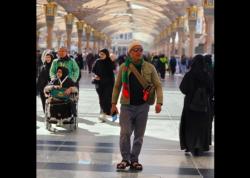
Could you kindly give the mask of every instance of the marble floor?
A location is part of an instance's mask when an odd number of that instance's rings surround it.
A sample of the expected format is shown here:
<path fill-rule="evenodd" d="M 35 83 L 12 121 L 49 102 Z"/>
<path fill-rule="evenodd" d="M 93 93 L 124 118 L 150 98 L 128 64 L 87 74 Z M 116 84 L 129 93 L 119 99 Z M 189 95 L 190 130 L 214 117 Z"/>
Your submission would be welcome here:
<path fill-rule="evenodd" d="M 56 127 L 57 132 L 50 132 L 45 129 L 44 120 L 44 115 L 42 111 L 41 102 L 39 97 L 37 97 L 37 178 L 132 178 L 210 178 L 214 177 L 214 150 L 213 146 L 209 152 L 199 157 L 195 157 L 180 150 L 179 145 L 179 134 L 178 136 L 180 117 L 183 105 L 183 100 L 184 96 L 179 91 L 178 86 L 182 79 L 182 75 L 178 74 L 174 77 L 167 74 L 165 80 L 162 80 L 164 91 L 164 103 L 161 114 L 156 114 L 153 107 L 151 106 L 143 145 L 139 159 L 143 166 L 143 171 L 139 172 L 132 171 L 128 169 L 123 171 L 116 171 L 116 164 L 121 161 L 119 149 L 119 132 L 120 130 L 118 122 L 111 122 L 111 118 L 107 118 L 106 123 L 101 123 L 98 119 L 99 107 L 98 98 L 94 86 L 90 83 L 91 75 L 87 71 L 82 71 L 82 78 L 80 82 L 80 97 L 78 105 L 78 112 L 79 118 L 78 129 L 74 132 L 68 132 L 66 128 Z"/>

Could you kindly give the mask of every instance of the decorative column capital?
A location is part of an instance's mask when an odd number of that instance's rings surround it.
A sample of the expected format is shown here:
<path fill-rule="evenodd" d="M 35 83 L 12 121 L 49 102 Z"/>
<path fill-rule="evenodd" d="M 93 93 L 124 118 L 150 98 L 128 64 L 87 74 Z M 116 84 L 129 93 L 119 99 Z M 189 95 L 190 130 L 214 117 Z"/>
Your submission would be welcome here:
<path fill-rule="evenodd" d="M 163 32 L 164 31 L 160 32 L 159 36 L 160 40 L 161 43 L 163 39 Z"/>
<path fill-rule="evenodd" d="M 169 37 L 171 36 L 171 26 L 168 26 L 166 30 L 166 34 L 168 38 Z"/>
<path fill-rule="evenodd" d="M 97 39 L 99 36 L 99 32 L 96 30 L 93 31 L 93 36 Z"/>
<path fill-rule="evenodd" d="M 186 20 L 184 16 L 179 16 L 177 19 L 177 30 L 178 32 L 183 31 L 184 31 L 185 20 Z"/>
<path fill-rule="evenodd" d="M 194 31 L 195 30 L 198 14 L 198 10 L 197 6 L 193 6 L 195 5 L 192 6 L 187 8 L 188 18 L 188 23 L 189 29 L 190 31 Z"/>
<path fill-rule="evenodd" d="M 177 22 L 175 21 L 173 21 L 171 25 L 171 30 L 172 34 L 175 33 L 175 32 L 177 28 Z"/>
<path fill-rule="evenodd" d="M 204 8 L 209 9 L 209 8 L 212 9 L 214 8 L 214 0 L 203 0 L 203 4 Z"/>
<path fill-rule="evenodd" d="M 193 21 L 191 20 L 196 21 L 197 19 L 198 11 L 198 7 L 193 5 L 194 6 L 191 6 L 187 8 L 188 18 L 189 21 Z"/>
<path fill-rule="evenodd" d="M 55 16 L 57 11 L 57 4 L 53 2 L 49 2 L 48 4 L 44 4 L 44 8 L 46 19 L 47 26 L 48 25 L 53 25 L 54 23 Z"/>
<path fill-rule="evenodd" d="M 70 13 L 64 16 L 65 20 L 66 28 L 68 30 L 72 30 L 74 21 L 74 17 L 73 14 Z"/>
<path fill-rule="evenodd" d="M 86 25 L 85 30 L 86 33 L 89 34 L 91 33 L 91 29 L 92 29 L 90 25 Z"/>
<path fill-rule="evenodd" d="M 162 31 L 163 35 L 163 39 L 165 40 L 167 36 L 167 28 Z"/>
<path fill-rule="evenodd" d="M 77 21 L 76 24 L 77 29 L 78 33 L 82 33 L 83 31 L 84 26 L 84 22 L 82 21 Z"/>
<path fill-rule="evenodd" d="M 100 40 L 104 40 L 104 34 L 100 32 L 99 36 Z"/>
<path fill-rule="evenodd" d="M 204 16 L 214 16 L 214 0 L 204 0 L 203 2 L 204 12 Z"/>

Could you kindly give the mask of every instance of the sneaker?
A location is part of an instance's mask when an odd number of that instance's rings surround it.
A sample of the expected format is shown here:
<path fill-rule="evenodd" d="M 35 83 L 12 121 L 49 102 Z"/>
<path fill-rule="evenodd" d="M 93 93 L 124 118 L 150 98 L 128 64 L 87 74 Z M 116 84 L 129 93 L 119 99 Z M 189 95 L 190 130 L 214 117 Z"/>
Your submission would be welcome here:
<path fill-rule="evenodd" d="M 115 122 L 118 118 L 117 114 L 115 115 L 113 115 L 112 118 L 112 122 Z"/>
<path fill-rule="evenodd" d="M 98 119 L 102 122 L 105 122 L 106 116 L 107 115 L 103 113 L 101 114 L 100 115 Z"/>

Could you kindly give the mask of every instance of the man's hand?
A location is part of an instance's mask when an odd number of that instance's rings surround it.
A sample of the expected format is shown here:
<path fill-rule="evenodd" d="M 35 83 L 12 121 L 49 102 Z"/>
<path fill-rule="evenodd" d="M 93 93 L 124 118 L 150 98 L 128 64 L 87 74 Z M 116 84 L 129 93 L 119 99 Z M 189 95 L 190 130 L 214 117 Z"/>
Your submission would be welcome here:
<path fill-rule="evenodd" d="M 95 75 L 94 79 L 96 80 L 100 80 L 100 77 L 97 75 Z"/>
<path fill-rule="evenodd" d="M 117 104 L 112 104 L 111 110 L 111 114 L 116 113 L 118 114 L 119 113 L 117 108 L 116 105 Z"/>
<path fill-rule="evenodd" d="M 161 104 L 156 104 L 155 108 L 155 112 L 158 113 L 162 112 L 161 111 Z"/>

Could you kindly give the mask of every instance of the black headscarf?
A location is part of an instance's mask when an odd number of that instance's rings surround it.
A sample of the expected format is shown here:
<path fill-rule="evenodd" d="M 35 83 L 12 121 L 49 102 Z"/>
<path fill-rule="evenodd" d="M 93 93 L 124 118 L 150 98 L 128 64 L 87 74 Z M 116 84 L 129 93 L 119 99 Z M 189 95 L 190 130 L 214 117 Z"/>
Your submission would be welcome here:
<path fill-rule="evenodd" d="M 101 52 L 105 53 L 106 57 L 105 60 L 101 60 L 102 63 L 108 68 L 110 68 L 111 72 L 115 67 L 114 62 L 111 60 L 109 51 L 107 51 L 109 50 L 105 48 L 103 49 L 102 49 L 98 52 L 100 53 Z"/>
<path fill-rule="evenodd" d="M 206 64 L 204 56 L 200 54 L 199 54 L 195 56 L 194 56 L 192 65 L 191 66 L 191 71 L 193 72 L 197 72 L 204 71 L 206 68 Z"/>
<path fill-rule="evenodd" d="M 108 50 L 104 48 L 99 51 L 99 53 L 101 52 L 105 54 L 106 56 L 106 58 L 104 60 L 98 59 L 95 63 L 92 70 L 93 73 L 101 77 L 101 82 L 105 80 L 104 78 L 108 78 L 108 81 L 110 78 L 113 83 L 114 75 L 113 70 L 115 69 L 115 65 L 113 61 L 111 60 L 110 55 Z"/>
<path fill-rule="evenodd" d="M 63 67 L 58 67 L 57 70 L 57 72 L 60 68 L 62 71 L 62 75 L 61 80 L 63 80 L 68 74 L 69 73 L 67 68 Z"/>
<path fill-rule="evenodd" d="M 205 60 L 204 56 L 200 54 L 199 54 L 195 56 L 194 55 L 193 62 L 191 65 L 191 68 L 190 73 L 192 73 L 194 77 L 195 78 L 201 82 L 202 83 L 206 82 L 208 79 L 207 80 L 208 72 L 208 67 Z"/>
<path fill-rule="evenodd" d="M 102 49 L 98 52 L 100 53 L 101 52 L 105 53 L 106 57 L 105 61 L 106 60 L 110 60 L 111 61 L 110 55 L 108 49 L 104 48 L 105 49 Z"/>

